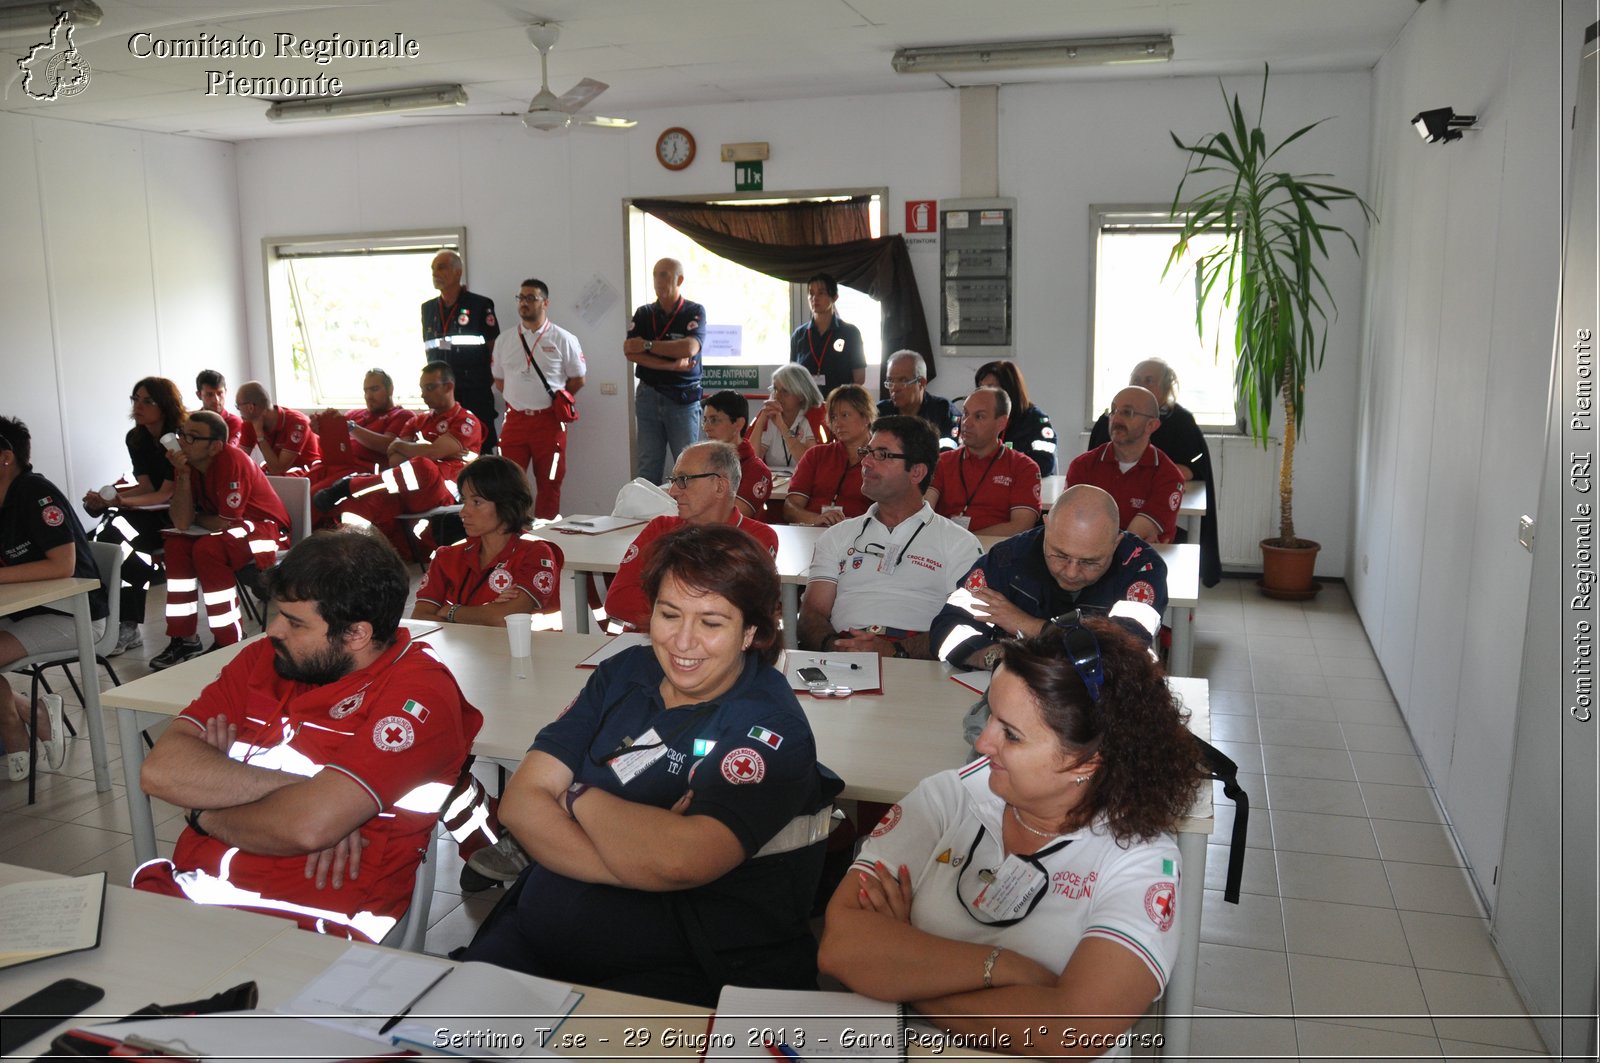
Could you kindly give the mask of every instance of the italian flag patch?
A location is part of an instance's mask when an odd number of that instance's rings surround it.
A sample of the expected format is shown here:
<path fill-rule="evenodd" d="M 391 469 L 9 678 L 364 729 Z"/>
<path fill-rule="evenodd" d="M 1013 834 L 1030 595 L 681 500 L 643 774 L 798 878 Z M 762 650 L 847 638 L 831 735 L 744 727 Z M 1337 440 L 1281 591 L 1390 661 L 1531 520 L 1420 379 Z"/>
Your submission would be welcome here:
<path fill-rule="evenodd" d="M 783 740 L 781 736 L 764 728 L 757 726 L 749 730 L 748 737 L 760 742 L 775 750 L 779 748 Z"/>
<path fill-rule="evenodd" d="M 1164 875 L 1171 876 L 1176 874 L 1176 867 L 1175 862 L 1169 859 L 1162 860 L 1162 870 Z"/>
<path fill-rule="evenodd" d="M 429 715 L 429 710 L 424 706 L 414 700 L 407 700 L 401 708 L 401 711 L 415 718 L 419 723 L 425 722 Z"/>

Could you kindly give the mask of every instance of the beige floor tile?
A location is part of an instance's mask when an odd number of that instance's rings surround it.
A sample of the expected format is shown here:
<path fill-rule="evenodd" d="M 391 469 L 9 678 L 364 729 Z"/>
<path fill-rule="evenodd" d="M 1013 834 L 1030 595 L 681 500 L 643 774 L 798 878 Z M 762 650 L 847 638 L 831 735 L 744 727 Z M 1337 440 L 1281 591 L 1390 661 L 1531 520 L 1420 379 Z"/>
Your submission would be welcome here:
<path fill-rule="evenodd" d="M 1527 1016 L 1520 998 L 1509 979 L 1425 969 L 1417 971 L 1439 1038 L 1539 1051 L 1545 1048 L 1534 1024 Z"/>
<path fill-rule="evenodd" d="M 1230 690 L 1216 688 L 1214 680 L 1209 699 L 1209 709 L 1213 717 L 1220 715 L 1242 715 L 1254 717 L 1257 710 L 1253 693 L 1248 690 Z"/>
<path fill-rule="evenodd" d="M 1191 1032 L 1191 1058 L 1225 1060 L 1293 1060 L 1299 1057 L 1293 1019 L 1230 1012 L 1196 1007 Z"/>
<path fill-rule="evenodd" d="M 1279 851 L 1277 855 L 1278 873 L 1283 897 L 1382 907 L 1394 907 L 1382 861 L 1326 855 Z"/>
<path fill-rule="evenodd" d="M 1326 679 L 1320 674 L 1286 673 L 1254 673 L 1254 688 L 1258 694 L 1286 694 L 1326 696 L 1331 692 Z"/>
<path fill-rule="evenodd" d="M 1435 969 L 1500 978 L 1508 977 L 1489 935 L 1489 922 L 1484 918 L 1401 910 L 1399 917 L 1403 925 L 1415 967 Z"/>
<path fill-rule="evenodd" d="M 1246 847 L 1241 878 L 1241 893 L 1252 893 L 1277 897 L 1279 892 L 1275 852 L 1269 849 Z M 1205 875 L 1205 887 L 1221 891 L 1225 888 L 1229 849 L 1226 836 L 1213 835 L 1221 844 L 1208 845 Z"/>
<path fill-rule="evenodd" d="M 1294 1013 L 1302 1019 L 1428 1036 L 1434 1033 L 1416 970 L 1407 966 L 1289 953 Z"/>
<path fill-rule="evenodd" d="M 0 852 L 0 861 L 45 871 L 65 873 L 129 840 L 126 835 L 71 823 L 62 823 L 56 829 L 29 839 Z"/>
<path fill-rule="evenodd" d="M 1273 845 L 1279 850 L 1364 858 L 1377 858 L 1379 854 L 1369 819 L 1363 817 L 1330 815 L 1271 809 Z"/>
<path fill-rule="evenodd" d="M 1251 805 L 1246 828 L 1246 844 L 1252 848 L 1273 849 L 1273 834 L 1269 810 L 1264 806 Z M 1231 844 L 1232 831 L 1237 813 L 1235 804 L 1224 795 L 1219 785 L 1213 784 L 1216 788 L 1214 795 L 1214 809 L 1215 827 L 1212 837 L 1219 844 Z"/>
<path fill-rule="evenodd" d="M 1233 741 L 1218 738 L 1214 733 L 1212 740 L 1213 745 L 1235 762 L 1240 771 L 1259 775 L 1263 773 L 1263 767 L 1260 745 Z"/>
<path fill-rule="evenodd" d="M 1396 906 L 1403 910 L 1433 912 L 1452 915 L 1477 917 L 1484 915 L 1484 910 L 1464 868 L 1385 860 L 1384 865 Z"/>
<path fill-rule="evenodd" d="M 1443 823 L 1443 816 L 1432 788 L 1378 783 L 1364 782 L 1360 786 L 1368 813 L 1373 819 L 1407 820 L 1417 822 Z"/>
<path fill-rule="evenodd" d="M 1398 912 L 1393 909 L 1301 899 L 1284 899 L 1283 915 L 1288 952 L 1401 965 L 1412 965 Z"/>
<path fill-rule="evenodd" d="M 1267 774 L 1273 776 L 1292 776 L 1298 778 L 1316 778 L 1355 781 L 1357 777 L 1351 763 L 1351 755 L 1345 750 L 1264 744 L 1261 748 Z"/>
<path fill-rule="evenodd" d="M 1383 679 L 1383 672 L 1375 659 L 1356 657 L 1321 657 L 1321 673 L 1328 678 L 1346 678 Z"/>
<path fill-rule="evenodd" d="M 1385 1063 L 1437 1058 L 1441 1050 L 1438 1039 L 1430 1034 L 1406 1033 L 1297 1019 L 1295 1025 L 1301 1059 L 1319 1058 L 1329 1060 L 1360 1060 L 1366 1063 Z"/>
<path fill-rule="evenodd" d="M 8 813 L 0 815 L 0 852 L 59 827 L 59 821 L 25 815 Z"/>
<path fill-rule="evenodd" d="M 1210 719 L 1212 741 L 1233 741 L 1260 744 L 1261 734 L 1257 718 L 1253 715 L 1229 714 L 1212 712 Z"/>
<path fill-rule="evenodd" d="M 1333 716 L 1343 723 L 1349 723 L 1396 727 L 1404 727 L 1404 719 L 1397 705 L 1391 701 L 1373 700 L 1347 697 L 1343 694 L 1341 684 L 1345 681 L 1335 679 L 1334 683 L 1335 696 L 1330 699 Z"/>
<path fill-rule="evenodd" d="M 1255 704 L 1257 712 L 1261 719 L 1334 720 L 1335 716 L 1329 698 L 1307 695 L 1262 693 L 1257 695 Z"/>
<path fill-rule="evenodd" d="M 1322 675 L 1321 659 L 1311 652 L 1308 644 L 1306 652 L 1294 653 L 1284 653 L 1268 651 L 1252 652 L 1249 659 L 1252 672 L 1257 676 L 1285 674 L 1294 675 Z"/>
<path fill-rule="evenodd" d="M 130 885 L 133 874 L 140 862 L 134 854 L 132 838 L 128 838 L 120 844 L 72 868 L 70 873 L 74 875 L 84 875 L 96 872 L 106 872 L 108 884 L 124 886 Z"/>
<path fill-rule="evenodd" d="M 1339 684 L 1339 696 L 1342 698 L 1379 701 L 1389 704 L 1395 704 L 1394 696 L 1387 682 L 1381 678 L 1369 678 L 1349 677 L 1342 678 Z"/>
<path fill-rule="evenodd" d="M 1429 782 L 1419 756 L 1361 751 L 1351 751 L 1350 756 L 1358 781 L 1401 785 L 1428 786 Z"/>
<path fill-rule="evenodd" d="M 1347 747 L 1353 751 L 1363 751 L 1403 755 L 1416 755 L 1416 749 L 1409 733 L 1404 727 L 1355 723 L 1341 723 L 1342 734 Z"/>
<path fill-rule="evenodd" d="M 1201 936 L 1203 942 L 1279 952 L 1286 951 L 1282 902 L 1276 897 L 1241 891 L 1239 904 L 1226 903 L 1222 890 L 1208 890 L 1204 897 Z"/>
<path fill-rule="evenodd" d="M 1335 815 L 1365 815 L 1365 806 L 1359 784 L 1349 780 L 1308 779 L 1274 775 L 1268 779 L 1267 803 L 1274 809 Z"/>
<path fill-rule="evenodd" d="M 1446 826 L 1442 824 L 1373 819 L 1372 824 L 1383 858 L 1414 863 L 1465 866 Z"/>
<path fill-rule="evenodd" d="M 1253 692 L 1254 688 L 1250 671 L 1246 669 L 1214 669 L 1207 677 L 1211 687 L 1213 702 L 1218 691 Z M 1213 712 L 1228 711 L 1222 708 L 1217 708 L 1214 703 Z"/>
<path fill-rule="evenodd" d="M 1338 723 L 1331 719 L 1265 718 L 1260 721 L 1260 742 L 1267 744 L 1341 750 L 1346 748 L 1345 738 Z"/>
<path fill-rule="evenodd" d="M 1455 1040 L 1441 1039 L 1441 1045 L 1446 1063 L 1501 1063 L 1501 1061 L 1520 1061 L 1531 1057 L 1549 1059 L 1548 1055 L 1541 1051 L 1512 1049 L 1501 1046 L 1490 1046 Z"/>
<path fill-rule="evenodd" d="M 1287 1013 L 1291 1003 L 1288 965 L 1285 953 L 1216 944 L 1201 943 L 1200 947 L 1199 970 L 1196 991 L 1196 1004 L 1212 1008 L 1268 1014 Z"/>
<path fill-rule="evenodd" d="M 1370 645 L 1364 634 L 1358 637 L 1319 636 L 1312 639 L 1319 656 L 1325 659 L 1364 659 L 1377 660 Z"/>
<path fill-rule="evenodd" d="M 1257 603 L 1246 602 L 1243 612 L 1246 632 L 1253 637 L 1295 639 L 1310 643 L 1310 629 L 1303 615 L 1299 610 L 1270 607 L 1263 608 Z M 1252 641 L 1250 648 L 1254 651 L 1256 647 Z"/>

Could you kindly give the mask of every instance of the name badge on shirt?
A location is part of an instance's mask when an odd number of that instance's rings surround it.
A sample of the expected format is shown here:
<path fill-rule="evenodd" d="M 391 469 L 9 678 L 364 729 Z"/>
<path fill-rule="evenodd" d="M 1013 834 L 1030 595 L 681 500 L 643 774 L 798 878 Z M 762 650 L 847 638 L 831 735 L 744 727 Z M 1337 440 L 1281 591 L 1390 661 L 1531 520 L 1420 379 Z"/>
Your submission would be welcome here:
<path fill-rule="evenodd" d="M 620 782 L 625 785 L 667 754 L 668 750 L 665 745 L 656 745 L 652 748 L 639 749 L 622 754 L 612 759 L 609 763 Z M 661 742 L 660 738 L 655 729 L 651 728 L 634 740 L 633 745 L 642 746 Z"/>
<path fill-rule="evenodd" d="M 826 376 L 822 373 L 815 373 L 811 374 L 813 382 L 817 385 L 819 389 L 824 389 L 826 386 Z"/>
<path fill-rule="evenodd" d="M 955 524 L 962 529 L 969 529 L 971 520 L 970 515 L 962 514 L 948 518 Z"/>
<path fill-rule="evenodd" d="M 994 877 L 974 898 L 973 907 L 994 920 L 1018 919 L 1027 912 L 1034 897 L 1048 885 L 1047 877 L 1041 869 L 1012 853 L 994 873 Z"/>

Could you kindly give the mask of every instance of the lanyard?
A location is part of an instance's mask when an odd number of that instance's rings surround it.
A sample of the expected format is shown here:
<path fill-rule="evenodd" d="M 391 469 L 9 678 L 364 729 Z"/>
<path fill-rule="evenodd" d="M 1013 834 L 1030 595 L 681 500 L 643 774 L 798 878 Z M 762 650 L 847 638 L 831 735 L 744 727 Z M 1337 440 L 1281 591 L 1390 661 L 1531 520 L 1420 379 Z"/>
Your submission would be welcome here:
<path fill-rule="evenodd" d="M 961 892 L 961 885 L 966 872 L 974 863 L 973 856 L 987 829 L 980 824 L 978 832 L 969 848 L 961 869 L 956 876 L 955 889 L 958 900 L 969 916 L 981 924 L 998 928 L 1005 928 L 1018 924 L 1035 910 L 1048 892 L 1048 888 L 1039 889 L 1022 915 L 1012 919 L 990 919 L 979 915 Z M 1017 854 L 1019 858 L 1034 867 L 1045 880 L 1045 886 L 1048 887 L 1049 875 L 1042 861 L 1071 844 L 1074 839 L 1069 838 L 1033 854 Z M 994 869 L 979 871 L 979 879 L 986 883 L 994 878 Z M 1006 855 L 1002 841 L 1001 859 L 1003 864 Z M 987 872 L 988 880 L 983 879 Z"/>
<path fill-rule="evenodd" d="M 530 368 L 534 366 L 534 361 L 532 350 L 538 346 L 551 324 L 547 317 L 545 324 L 535 336 L 531 348 L 524 334 L 524 330 L 519 324 L 518 333 L 519 339 L 524 347 L 527 363 Z M 541 369 L 541 376 L 544 376 Z"/>
<path fill-rule="evenodd" d="M 850 449 L 842 443 L 838 445 L 845 451 L 845 468 L 838 481 L 832 494 L 832 504 L 842 505 L 842 490 L 845 480 L 853 469 L 859 469 L 860 465 L 859 459 L 853 465 L 849 460 Z"/>
<path fill-rule="evenodd" d="M 667 317 L 654 338 L 654 341 L 659 341 L 662 337 L 666 335 L 682 308 L 684 303 L 684 299 L 681 295 L 677 304 L 671 313 Z M 653 304 L 655 308 L 659 308 L 659 303 Z"/>
<path fill-rule="evenodd" d="M 632 738 L 625 736 L 614 750 L 597 760 L 591 752 L 588 758 L 594 767 L 603 767 L 623 754 L 671 745 L 704 717 L 718 709 L 720 703 L 713 701 L 702 705 L 689 714 L 681 726 L 669 736 L 652 743 L 635 745 Z M 602 732 L 611 713 L 624 701 L 634 694 L 629 690 L 603 709 L 595 733 L 596 738 Z M 664 710 L 668 713 L 676 710 Z M 592 750 L 593 738 L 590 744 Z"/>
<path fill-rule="evenodd" d="M 965 461 L 968 449 L 963 448 L 958 464 L 958 472 L 963 490 L 965 500 L 960 513 L 966 515 L 974 498 L 975 492 L 968 487 L 965 472 Z M 1003 446 L 997 449 L 995 454 L 990 460 L 988 465 L 979 479 L 978 487 L 980 490 L 992 471 L 994 465 L 1002 455 L 1004 450 Z"/>
<path fill-rule="evenodd" d="M 461 297 L 458 293 L 457 301 L 449 306 L 448 311 L 446 310 L 444 298 L 441 294 L 438 299 L 439 308 L 440 332 L 441 337 L 447 335 L 449 326 L 456 316 L 456 309 L 459 304 Z"/>
<path fill-rule="evenodd" d="M 806 332 L 808 345 L 810 351 L 814 373 L 821 373 L 828 349 L 827 338 L 836 330 L 837 318 L 835 317 L 827 333 L 823 334 L 824 340 L 821 353 L 818 353 L 815 341 L 817 330 L 814 322 L 808 325 Z"/>

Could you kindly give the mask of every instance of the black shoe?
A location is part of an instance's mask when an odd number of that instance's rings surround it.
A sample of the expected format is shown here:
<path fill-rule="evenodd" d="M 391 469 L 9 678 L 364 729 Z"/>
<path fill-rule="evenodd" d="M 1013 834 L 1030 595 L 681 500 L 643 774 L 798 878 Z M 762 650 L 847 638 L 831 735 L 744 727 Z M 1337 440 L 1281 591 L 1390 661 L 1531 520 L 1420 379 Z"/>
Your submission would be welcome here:
<path fill-rule="evenodd" d="M 164 651 L 149 661 L 149 665 L 152 670 L 163 670 L 198 656 L 205 652 L 198 637 L 184 638 L 175 636 Z"/>
<path fill-rule="evenodd" d="M 353 477 L 347 476 L 337 481 L 326 488 L 315 492 L 312 499 L 314 507 L 319 510 L 330 512 L 350 494 L 350 484 Z"/>

